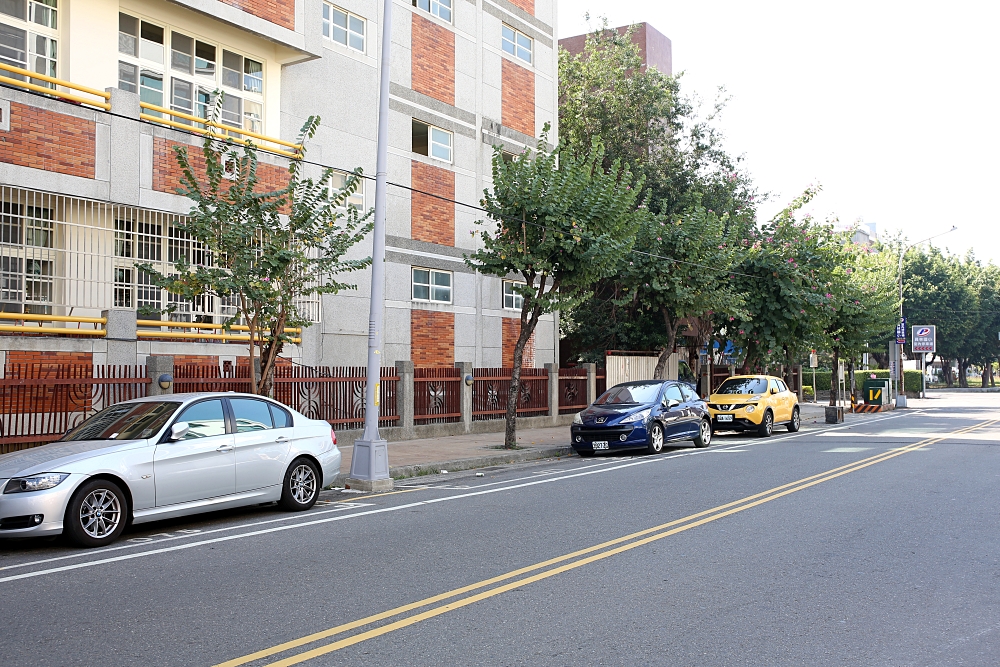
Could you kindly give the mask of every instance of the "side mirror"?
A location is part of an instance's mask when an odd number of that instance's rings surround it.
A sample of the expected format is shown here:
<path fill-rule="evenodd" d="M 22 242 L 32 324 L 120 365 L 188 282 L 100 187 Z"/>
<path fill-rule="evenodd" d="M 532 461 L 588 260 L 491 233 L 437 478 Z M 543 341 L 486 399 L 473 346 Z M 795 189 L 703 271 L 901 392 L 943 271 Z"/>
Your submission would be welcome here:
<path fill-rule="evenodd" d="M 169 441 L 178 441 L 184 439 L 190 430 L 190 425 L 186 422 L 177 422 L 171 426 Z"/>
<path fill-rule="evenodd" d="M 680 401 L 677 401 L 676 399 L 672 399 L 668 401 L 667 405 L 668 409 L 671 409 L 676 407 L 680 405 Z"/>
<path fill-rule="evenodd" d="M 778 392 L 777 388 L 771 388 L 770 393 L 773 394 L 777 394 Z"/>

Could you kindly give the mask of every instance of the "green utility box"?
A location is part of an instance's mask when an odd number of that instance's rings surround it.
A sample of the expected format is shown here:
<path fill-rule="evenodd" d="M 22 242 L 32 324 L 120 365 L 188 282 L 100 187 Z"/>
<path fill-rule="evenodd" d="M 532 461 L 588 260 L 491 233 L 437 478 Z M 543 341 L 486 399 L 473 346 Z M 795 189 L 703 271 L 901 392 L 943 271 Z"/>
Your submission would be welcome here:
<path fill-rule="evenodd" d="M 863 385 L 863 396 L 865 404 L 870 405 L 887 405 L 890 403 L 889 388 L 889 379 L 865 379 Z"/>

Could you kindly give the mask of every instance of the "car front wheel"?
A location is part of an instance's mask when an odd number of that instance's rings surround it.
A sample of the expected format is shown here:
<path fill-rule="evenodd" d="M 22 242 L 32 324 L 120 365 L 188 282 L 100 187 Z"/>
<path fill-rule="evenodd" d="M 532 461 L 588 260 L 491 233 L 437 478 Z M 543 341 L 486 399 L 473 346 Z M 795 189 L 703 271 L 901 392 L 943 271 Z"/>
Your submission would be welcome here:
<path fill-rule="evenodd" d="M 650 427 L 648 447 L 648 452 L 652 454 L 658 453 L 662 451 L 664 442 L 664 434 L 663 427 L 658 422 L 654 422 Z"/>
<path fill-rule="evenodd" d="M 787 431 L 794 433 L 799 431 L 801 424 L 801 420 L 800 411 L 798 407 L 794 407 L 791 420 L 787 425 Z"/>
<path fill-rule="evenodd" d="M 68 504 L 64 520 L 64 532 L 69 539 L 77 545 L 90 548 L 103 546 L 115 541 L 122 533 L 126 525 L 129 514 L 127 497 L 118 485 L 108 480 L 99 479 L 86 482 L 79 487 Z"/>
<path fill-rule="evenodd" d="M 710 445 L 712 437 L 712 428 L 711 423 L 707 420 L 702 420 L 699 429 L 699 434 L 694 440 L 695 446 L 701 448 L 707 447 Z"/>
<path fill-rule="evenodd" d="M 770 437 L 773 431 L 773 423 L 774 421 L 772 412 L 768 409 L 764 414 L 761 422 L 758 428 L 758 435 L 762 437 Z"/>
<path fill-rule="evenodd" d="M 315 503 L 318 498 L 320 487 L 320 474 L 316 465 L 308 459 L 300 458 L 293 461 L 286 472 L 284 479 L 281 498 L 279 504 L 282 509 L 293 511 L 304 511 L 310 509 Z"/>

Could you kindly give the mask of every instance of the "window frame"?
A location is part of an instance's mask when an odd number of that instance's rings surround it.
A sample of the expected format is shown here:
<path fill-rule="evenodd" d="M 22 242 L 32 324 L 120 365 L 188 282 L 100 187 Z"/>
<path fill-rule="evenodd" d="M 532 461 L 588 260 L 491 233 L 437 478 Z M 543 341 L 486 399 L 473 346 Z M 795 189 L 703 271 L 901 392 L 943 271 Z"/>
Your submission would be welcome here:
<path fill-rule="evenodd" d="M 449 164 L 454 164 L 454 133 L 438 126 L 425 122 L 415 118 L 411 118 L 411 152 Z M 415 142 L 413 140 L 413 125 L 420 125 L 426 127 L 427 131 L 427 153 L 422 153 L 416 150 Z M 435 154 L 435 146 L 439 146 L 447 149 L 447 158 Z M 447 144 L 435 140 L 435 131 L 446 136 L 448 140 Z"/>
<path fill-rule="evenodd" d="M 454 272 L 418 266 L 411 266 L 411 300 L 415 302 L 428 303 L 449 304 L 453 304 L 454 298 Z M 444 288 L 444 286 L 434 282 L 434 278 L 435 274 L 448 276 L 448 300 L 435 299 L 435 288 Z M 416 279 L 416 271 L 424 271 L 428 272 L 428 282 L 424 283 L 418 283 Z M 420 297 L 416 296 L 416 289 L 418 286 L 427 288 L 428 294 L 427 298 Z"/>
<path fill-rule="evenodd" d="M 508 55 L 529 65 L 533 65 L 534 61 L 534 46 L 535 40 L 530 36 L 508 24 L 502 22 L 501 33 L 501 50 Z M 525 59 L 520 52 L 526 48 L 522 44 L 522 39 L 528 42 L 526 50 L 529 58 Z M 505 31 L 511 31 L 511 39 L 508 39 Z M 506 47 L 510 43 L 510 50 Z"/>
<path fill-rule="evenodd" d="M 0 13 L 0 24 L 11 31 L 22 33 L 23 39 L 23 49 L 18 52 L 24 60 L 15 60 L 9 57 L 3 57 L 0 61 L 23 69 L 53 77 L 58 77 L 60 57 L 59 53 L 60 39 L 58 16 L 60 9 L 57 2 L 55 6 L 33 0 L 23 0 L 24 17 L 4 13 Z M 56 28 L 35 19 L 36 5 L 55 17 Z M 38 79 L 30 78 L 31 83 L 47 88 L 55 89 L 55 84 Z M 2 71 L 0 74 L 23 82 L 26 77 L 10 72 Z M 46 52 L 40 54 L 37 50 L 38 38 L 42 38 Z M 44 70 L 37 69 L 37 62 L 45 62 Z"/>
<path fill-rule="evenodd" d="M 368 30 L 367 19 L 330 2 L 323 2 L 322 31 L 324 39 L 356 52 L 363 54 L 367 52 L 367 36 Z M 360 48 L 352 44 L 352 36 L 359 35 L 352 27 L 352 19 L 360 21 L 361 25 L 360 37 L 362 43 Z M 342 27 L 334 23 L 333 12 L 339 12 L 345 16 L 346 25 Z M 341 42 L 334 37 L 335 29 L 340 29 L 344 31 L 345 41 Z"/>
<path fill-rule="evenodd" d="M 502 293 L 503 303 L 502 308 L 505 310 L 514 310 L 520 312 L 523 307 L 523 296 L 512 289 L 514 285 L 522 285 L 527 284 L 522 282 L 510 280 L 502 280 Z M 507 289 L 509 284 L 512 288 L 511 292 L 509 295 Z M 511 296 L 511 305 L 508 307 L 508 296 Z M 518 305 L 518 301 L 520 301 L 520 305 Z"/>
<path fill-rule="evenodd" d="M 454 0 L 411 0 L 411 5 L 447 23 L 454 24 L 454 13 L 455 11 Z M 444 7 L 448 16 L 442 16 L 442 7 Z"/>

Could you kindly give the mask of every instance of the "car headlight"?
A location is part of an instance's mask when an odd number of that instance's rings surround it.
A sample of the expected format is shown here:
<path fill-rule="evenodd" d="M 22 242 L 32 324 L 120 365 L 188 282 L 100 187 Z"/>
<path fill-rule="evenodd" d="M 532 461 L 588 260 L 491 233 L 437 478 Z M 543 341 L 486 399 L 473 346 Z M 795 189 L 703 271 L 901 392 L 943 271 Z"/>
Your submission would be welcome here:
<path fill-rule="evenodd" d="M 754 412 L 756 408 L 755 405 L 751 404 L 745 407 L 745 411 L 749 414 Z"/>
<path fill-rule="evenodd" d="M 67 473 L 45 473 L 29 477 L 15 478 L 10 479 L 5 486 L 3 492 L 5 494 L 37 491 L 53 488 L 63 482 L 70 475 Z"/>
<path fill-rule="evenodd" d="M 646 409 L 628 416 L 621 421 L 621 423 L 631 423 L 643 421 L 650 415 L 652 409 Z"/>
<path fill-rule="evenodd" d="M 573 424 L 581 424 L 583 423 L 582 416 L 582 412 L 580 412 L 575 415 L 573 422 Z"/>

